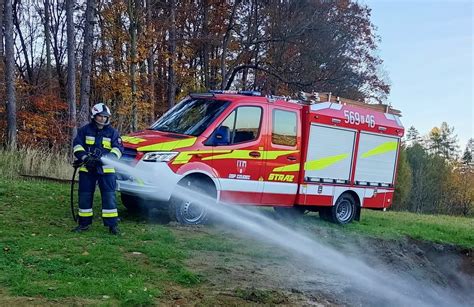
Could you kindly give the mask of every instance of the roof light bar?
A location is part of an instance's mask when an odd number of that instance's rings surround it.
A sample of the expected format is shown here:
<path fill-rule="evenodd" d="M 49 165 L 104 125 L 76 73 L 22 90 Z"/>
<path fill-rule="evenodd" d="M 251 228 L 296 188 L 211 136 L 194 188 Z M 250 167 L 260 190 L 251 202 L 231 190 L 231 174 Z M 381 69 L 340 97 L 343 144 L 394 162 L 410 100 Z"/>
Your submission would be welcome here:
<path fill-rule="evenodd" d="M 244 91 L 226 90 L 209 90 L 209 93 L 216 94 L 237 94 L 249 96 L 262 96 L 261 92 L 257 91 Z"/>

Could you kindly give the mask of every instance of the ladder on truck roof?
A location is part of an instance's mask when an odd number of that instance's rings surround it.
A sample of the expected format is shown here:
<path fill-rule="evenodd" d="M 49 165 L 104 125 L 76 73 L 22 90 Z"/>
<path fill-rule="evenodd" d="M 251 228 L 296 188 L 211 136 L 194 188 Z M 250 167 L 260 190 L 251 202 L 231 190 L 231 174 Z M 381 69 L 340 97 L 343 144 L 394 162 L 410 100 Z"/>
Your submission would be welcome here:
<path fill-rule="evenodd" d="M 401 111 L 393 108 L 386 104 L 371 104 L 350 99 L 346 98 L 342 98 L 337 96 L 331 95 L 333 94 L 329 92 L 319 93 L 314 92 L 312 93 L 300 92 L 299 95 L 302 102 L 312 104 L 326 102 L 330 102 L 342 104 L 346 105 L 350 105 L 359 106 L 359 107 L 372 109 L 380 112 L 392 114 L 401 117 Z"/>

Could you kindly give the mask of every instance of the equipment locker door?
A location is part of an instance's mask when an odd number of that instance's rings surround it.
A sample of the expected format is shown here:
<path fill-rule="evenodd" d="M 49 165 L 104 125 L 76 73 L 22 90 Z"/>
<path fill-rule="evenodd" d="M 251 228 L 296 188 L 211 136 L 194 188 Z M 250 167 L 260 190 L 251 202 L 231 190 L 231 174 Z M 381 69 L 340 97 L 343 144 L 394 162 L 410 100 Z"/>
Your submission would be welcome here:
<path fill-rule="evenodd" d="M 266 144 L 264 174 L 264 181 L 262 199 L 262 204 L 273 205 L 294 205 L 298 187 L 298 180 L 301 152 L 300 154 L 301 143 L 301 121 L 300 110 L 278 106 L 269 106 L 268 115 L 269 120 L 268 127 L 268 132 Z"/>

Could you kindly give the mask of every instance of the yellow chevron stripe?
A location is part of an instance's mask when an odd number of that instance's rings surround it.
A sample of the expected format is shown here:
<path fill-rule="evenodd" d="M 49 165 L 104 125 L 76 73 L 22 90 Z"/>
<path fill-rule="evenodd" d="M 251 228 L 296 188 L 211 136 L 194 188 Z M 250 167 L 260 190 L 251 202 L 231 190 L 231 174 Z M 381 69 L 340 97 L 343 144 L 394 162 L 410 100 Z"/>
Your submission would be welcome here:
<path fill-rule="evenodd" d="M 188 147 L 194 145 L 197 139 L 196 137 L 192 137 L 192 138 L 185 139 L 155 144 L 145 146 L 137 148 L 138 151 L 167 151 L 174 150 L 180 148 Z"/>
<path fill-rule="evenodd" d="M 193 156 L 194 155 L 199 154 L 203 154 L 222 153 L 227 153 L 231 151 L 232 150 L 197 150 L 195 151 L 184 151 L 179 153 L 177 157 L 173 160 L 172 164 L 184 164 L 190 161 L 190 160 Z"/>
<path fill-rule="evenodd" d="M 398 146 L 398 142 L 396 141 L 390 141 L 381 144 L 374 148 L 366 152 L 361 155 L 361 158 L 367 158 L 376 155 L 378 155 L 393 151 L 396 151 Z"/>
<path fill-rule="evenodd" d="M 304 168 L 309 171 L 312 170 L 320 170 L 324 169 L 349 157 L 349 154 L 341 154 L 339 155 L 331 156 L 323 158 L 317 160 L 309 161 L 306 162 Z"/>
<path fill-rule="evenodd" d="M 300 164 L 298 163 L 294 164 L 293 164 L 280 167 L 274 168 L 272 172 L 284 172 L 299 171 L 300 167 Z"/>
<path fill-rule="evenodd" d="M 122 141 L 132 144 L 138 144 L 142 142 L 147 141 L 145 139 L 137 137 L 129 136 L 123 136 L 121 137 Z"/>
<path fill-rule="evenodd" d="M 233 150 L 232 152 L 224 154 L 216 155 L 210 157 L 206 157 L 201 160 L 210 160 L 231 159 L 238 159 L 261 160 L 274 160 L 281 156 L 289 154 L 299 152 L 297 151 L 278 151 L 246 150 Z M 249 155 L 250 152 L 260 152 L 260 157 L 254 158 Z"/>

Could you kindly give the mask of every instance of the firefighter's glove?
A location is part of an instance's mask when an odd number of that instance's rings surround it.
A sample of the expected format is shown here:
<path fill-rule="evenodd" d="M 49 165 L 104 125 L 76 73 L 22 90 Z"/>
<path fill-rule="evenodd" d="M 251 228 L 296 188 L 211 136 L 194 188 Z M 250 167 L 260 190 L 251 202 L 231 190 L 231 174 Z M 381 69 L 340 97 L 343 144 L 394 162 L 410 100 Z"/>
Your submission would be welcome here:
<path fill-rule="evenodd" d="M 73 161 L 72 166 L 75 168 L 77 168 L 81 166 L 82 164 L 83 166 L 83 161 L 82 161 L 78 159 L 77 159 Z"/>
<path fill-rule="evenodd" d="M 88 170 L 95 170 L 98 165 L 97 164 L 97 159 L 90 154 L 87 154 L 82 157 L 83 162 L 85 166 Z"/>

